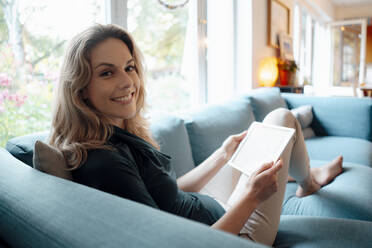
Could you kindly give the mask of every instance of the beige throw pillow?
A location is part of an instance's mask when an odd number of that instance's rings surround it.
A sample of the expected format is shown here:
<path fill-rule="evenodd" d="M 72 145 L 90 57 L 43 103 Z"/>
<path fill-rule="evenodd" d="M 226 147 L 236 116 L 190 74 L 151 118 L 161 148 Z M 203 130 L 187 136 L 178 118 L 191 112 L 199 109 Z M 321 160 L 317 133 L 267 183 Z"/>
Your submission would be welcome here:
<path fill-rule="evenodd" d="M 302 129 L 309 127 L 313 119 L 312 106 L 310 105 L 304 105 L 297 108 L 290 110 L 297 119 L 301 125 Z"/>
<path fill-rule="evenodd" d="M 313 130 L 310 126 L 313 120 L 313 116 L 312 107 L 311 105 L 304 105 L 294 109 L 291 109 L 292 114 L 294 115 L 299 122 L 301 126 L 303 133 L 304 138 L 307 139 L 315 136 L 315 134 Z"/>
<path fill-rule="evenodd" d="M 72 180 L 71 172 L 66 170 L 67 166 L 66 160 L 61 152 L 55 148 L 41 141 L 36 141 L 34 149 L 33 160 L 33 167 L 36 169 L 51 175 L 70 180 Z"/>

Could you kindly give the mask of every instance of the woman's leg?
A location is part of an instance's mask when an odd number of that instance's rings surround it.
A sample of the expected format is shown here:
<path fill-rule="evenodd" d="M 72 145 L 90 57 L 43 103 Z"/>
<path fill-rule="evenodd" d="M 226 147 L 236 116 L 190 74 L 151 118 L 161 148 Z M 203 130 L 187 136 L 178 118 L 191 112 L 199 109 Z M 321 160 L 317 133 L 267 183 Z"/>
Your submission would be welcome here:
<path fill-rule="evenodd" d="M 305 143 L 300 124 L 289 110 L 282 108 L 273 111 L 266 116 L 263 122 L 269 124 L 292 128 L 296 131 L 295 135 L 285 149 L 281 157 L 283 161 L 283 167 L 278 173 L 278 191 L 267 200 L 261 203 L 253 213 L 244 226 L 241 231 L 241 236 L 248 238 L 257 242 L 272 246 L 275 239 L 278 229 L 287 180 L 288 178 L 288 171 L 291 176 L 299 185 L 296 195 L 300 197 L 311 194 L 319 190 L 321 186 L 329 182 L 342 171 L 335 172 L 335 168 L 341 168 L 342 160 L 338 158 L 326 165 L 320 168 L 316 173 L 310 170 L 310 163 Z M 237 185 L 235 190 L 232 195 L 232 199 L 236 190 L 239 191 L 239 187 L 247 182 L 248 178 L 243 175 Z M 323 181 L 322 184 L 318 184 L 317 181 L 323 180 L 327 178 L 327 182 Z M 236 197 L 228 202 L 229 207 Z"/>
<path fill-rule="evenodd" d="M 278 229 L 286 185 L 289 171 L 291 175 L 307 192 L 313 192 L 319 189 L 319 188 L 314 187 L 310 172 L 309 160 L 305 144 L 300 125 L 296 119 L 288 109 L 280 108 L 268 114 L 263 121 L 264 123 L 292 128 L 294 128 L 296 132 L 294 136 L 285 149 L 281 157 L 283 163 L 283 167 L 278 173 L 278 191 L 268 199 L 260 204 L 250 217 L 241 231 L 241 235 L 257 242 L 271 246 L 275 239 Z M 236 188 L 238 192 L 239 184 L 243 185 L 249 179 L 242 176 Z M 232 204 L 234 200 L 229 202 L 228 206 Z"/>
<path fill-rule="evenodd" d="M 285 190 L 289 172 L 299 185 L 298 196 L 304 196 L 313 193 L 319 189 L 320 185 L 316 183 L 310 170 L 309 160 L 303 136 L 300 125 L 296 119 L 288 109 L 280 108 L 269 113 L 264 119 L 264 123 L 294 128 L 296 131 L 295 135 L 285 149 L 281 157 L 283 161 L 283 167 L 278 174 L 278 191 L 267 200 L 261 203 L 241 230 L 241 236 L 246 237 L 257 242 L 272 245 L 277 233 Z M 224 166 L 210 182 L 205 187 L 201 192 L 209 195 L 215 198 L 227 211 L 236 199 L 238 199 L 241 192 L 245 187 L 248 177 L 229 166 Z"/>
<path fill-rule="evenodd" d="M 278 191 L 267 200 L 261 203 L 251 216 L 241 231 L 241 235 L 257 242 L 266 244 L 271 246 L 276 236 L 280 218 L 282 202 L 284 197 L 285 189 L 287 181 L 290 161 L 293 159 L 294 163 L 291 169 L 291 173 L 294 178 L 305 186 L 309 186 L 310 177 L 309 166 L 309 161 L 300 126 L 294 116 L 287 109 L 277 109 L 268 114 L 264 120 L 264 123 L 288 127 L 297 129 L 295 135 L 285 149 L 281 157 L 283 161 L 283 167 L 278 173 Z M 240 195 L 245 188 L 244 186 L 248 180 L 247 176 L 238 172 L 230 166 L 224 166 L 219 172 L 205 187 L 201 192 L 209 195 L 216 199 L 227 211 L 233 203 L 240 198 Z M 299 154 L 292 159 L 292 151 Z M 219 192 L 222 188 L 224 193 Z"/>

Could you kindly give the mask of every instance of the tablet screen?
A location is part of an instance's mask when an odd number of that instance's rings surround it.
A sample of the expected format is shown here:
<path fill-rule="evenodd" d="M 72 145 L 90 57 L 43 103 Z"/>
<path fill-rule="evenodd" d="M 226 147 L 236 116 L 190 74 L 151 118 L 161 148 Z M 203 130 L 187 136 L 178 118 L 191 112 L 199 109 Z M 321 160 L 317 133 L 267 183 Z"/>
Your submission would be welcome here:
<path fill-rule="evenodd" d="M 240 144 L 236 151 L 229 162 L 230 165 L 248 175 L 249 175 L 256 170 L 261 167 L 264 163 L 278 160 L 294 133 L 296 129 L 260 123 L 261 122 L 253 122 L 249 128 L 246 136 Z"/>

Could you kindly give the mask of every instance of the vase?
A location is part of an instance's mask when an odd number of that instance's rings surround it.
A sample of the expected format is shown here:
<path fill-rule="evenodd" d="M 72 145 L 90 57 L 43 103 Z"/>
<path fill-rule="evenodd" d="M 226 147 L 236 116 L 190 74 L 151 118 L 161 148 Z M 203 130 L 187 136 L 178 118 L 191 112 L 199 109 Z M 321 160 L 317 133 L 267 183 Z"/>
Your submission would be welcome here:
<path fill-rule="evenodd" d="M 286 86 L 289 84 L 290 74 L 289 76 L 290 72 L 286 70 L 279 70 L 279 75 L 280 85 Z"/>
<path fill-rule="evenodd" d="M 279 70 L 279 73 L 280 85 L 285 86 L 291 85 L 295 85 L 296 83 L 296 72 L 292 72 L 287 70 Z"/>

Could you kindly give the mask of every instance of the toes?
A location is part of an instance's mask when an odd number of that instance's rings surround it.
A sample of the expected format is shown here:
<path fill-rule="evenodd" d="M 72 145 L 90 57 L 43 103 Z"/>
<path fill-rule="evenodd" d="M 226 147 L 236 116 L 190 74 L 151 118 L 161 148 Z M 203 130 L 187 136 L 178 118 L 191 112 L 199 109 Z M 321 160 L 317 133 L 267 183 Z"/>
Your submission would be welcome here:
<path fill-rule="evenodd" d="M 337 156 L 337 160 L 341 162 L 342 164 L 343 160 L 343 156 L 341 154 L 338 158 Z"/>

